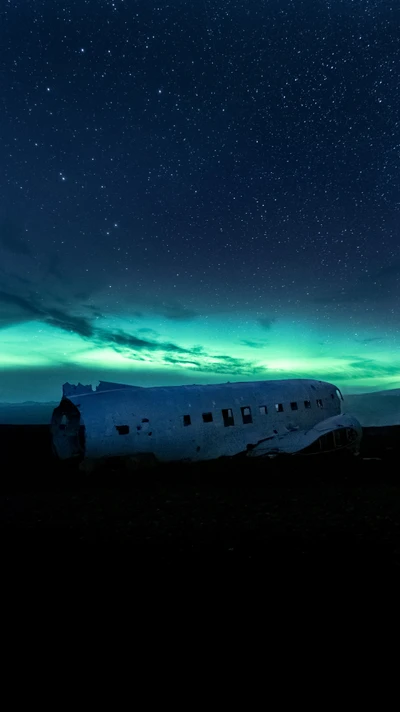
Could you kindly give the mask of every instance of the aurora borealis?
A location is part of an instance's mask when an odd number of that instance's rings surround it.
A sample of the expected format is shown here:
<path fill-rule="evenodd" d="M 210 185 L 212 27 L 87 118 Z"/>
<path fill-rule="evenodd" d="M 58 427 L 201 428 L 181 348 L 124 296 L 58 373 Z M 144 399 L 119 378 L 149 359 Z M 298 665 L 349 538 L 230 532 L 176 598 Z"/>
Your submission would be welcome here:
<path fill-rule="evenodd" d="M 21 0 L 0 6 L 1 82 L 0 159 L 0 401 L 58 400 L 63 382 L 111 380 L 141 385 L 197 383 L 309 376 L 331 381 L 348 393 L 400 387 L 399 279 L 400 273 L 400 8 L 396 3 L 342 0 L 171 0 L 167 3 L 148 0 Z"/>

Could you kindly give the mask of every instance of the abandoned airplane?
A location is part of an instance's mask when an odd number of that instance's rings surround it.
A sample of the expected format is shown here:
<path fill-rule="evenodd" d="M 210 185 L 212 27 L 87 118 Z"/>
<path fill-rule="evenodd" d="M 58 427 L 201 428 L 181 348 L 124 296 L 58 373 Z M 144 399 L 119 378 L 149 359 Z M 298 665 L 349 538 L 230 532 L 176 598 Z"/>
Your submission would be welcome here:
<path fill-rule="evenodd" d="M 358 454 L 362 433 L 361 424 L 351 414 L 341 414 L 342 393 L 333 384 L 308 378 L 251 382 L 238 382 L 213 385 L 198 385 L 163 387 L 141 387 L 103 382 L 94 390 L 89 386 L 64 384 L 62 401 L 53 413 L 51 425 L 53 448 L 60 459 L 76 459 L 83 465 L 110 458 L 125 458 L 139 463 L 145 460 L 157 462 L 210 460 L 224 456 L 270 457 L 282 454 L 325 453 L 343 449 Z"/>

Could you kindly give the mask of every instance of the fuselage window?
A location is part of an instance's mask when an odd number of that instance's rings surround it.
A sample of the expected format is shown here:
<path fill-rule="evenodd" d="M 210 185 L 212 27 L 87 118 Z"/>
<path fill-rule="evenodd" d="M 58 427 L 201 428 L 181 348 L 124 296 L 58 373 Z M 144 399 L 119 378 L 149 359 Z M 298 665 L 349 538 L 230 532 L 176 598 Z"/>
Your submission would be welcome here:
<path fill-rule="evenodd" d="M 275 404 L 276 413 L 277 412 L 283 412 L 284 410 L 283 405 L 282 403 L 279 403 Z"/>
<path fill-rule="evenodd" d="M 307 400 L 306 401 L 305 399 L 304 404 L 305 409 L 310 409 L 311 407 L 311 401 Z"/>
<path fill-rule="evenodd" d="M 129 430 L 130 430 L 128 425 L 118 425 L 120 426 L 115 426 L 117 431 L 121 435 L 129 434 Z"/>
<path fill-rule="evenodd" d="M 318 408 L 323 408 L 323 403 L 322 399 L 317 399 L 316 402 Z"/>
<path fill-rule="evenodd" d="M 203 420 L 203 422 L 207 423 L 213 421 L 213 416 L 211 412 L 207 412 L 202 414 Z"/>
<path fill-rule="evenodd" d="M 267 407 L 268 406 L 263 405 L 259 406 L 260 415 L 267 415 L 268 412 Z"/>
<path fill-rule="evenodd" d="M 297 402 L 291 402 L 290 404 L 292 412 L 293 411 L 294 411 L 298 410 L 298 406 Z"/>
<path fill-rule="evenodd" d="M 191 416 L 189 415 L 184 415 L 183 418 L 183 424 L 184 426 L 188 426 L 191 425 Z"/>
<path fill-rule="evenodd" d="M 234 420 L 233 413 L 232 409 L 228 408 L 230 409 L 222 409 L 222 415 L 225 428 L 226 427 L 230 426 L 234 426 Z"/>
<path fill-rule="evenodd" d="M 250 407 L 241 407 L 241 409 L 243 424 L 249 424 L 253 422 L 252 419 L 251 411 Z"/>

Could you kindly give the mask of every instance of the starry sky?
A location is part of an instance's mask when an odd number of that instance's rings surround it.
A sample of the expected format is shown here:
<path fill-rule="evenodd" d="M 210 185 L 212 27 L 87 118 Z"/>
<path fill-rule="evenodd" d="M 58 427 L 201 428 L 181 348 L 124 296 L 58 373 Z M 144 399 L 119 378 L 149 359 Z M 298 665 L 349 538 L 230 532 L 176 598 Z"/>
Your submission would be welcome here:
<path fill-rule="evenodd" d="M 0 14 L 0 401 L 58 400 L 64 381 L 90 383 L 102 379 L 149 386 L 154 385 L 313 377 L 331 381 L 349 393 L 400 387 L 400 2 L 390 0 L 2 0 Z"/>

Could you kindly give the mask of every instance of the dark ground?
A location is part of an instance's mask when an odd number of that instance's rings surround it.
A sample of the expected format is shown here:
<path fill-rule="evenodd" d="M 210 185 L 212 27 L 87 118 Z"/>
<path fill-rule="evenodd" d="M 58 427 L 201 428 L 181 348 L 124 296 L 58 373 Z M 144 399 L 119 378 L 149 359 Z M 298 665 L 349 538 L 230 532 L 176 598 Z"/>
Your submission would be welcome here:
<path fill-rule="evenodd" d="M 217 561 L 257 560 L 269 567 L 313 567 L 340 572 L 400 566 L 400 427 L 365 429 L 361 456 L 357 458 L 292 457 L 281 461 L 219 461 L 189 466 L 166 466 L 134 473 L 111 469 L 89 476 L 52 459 L 48 428 L 44 426 L 0 426 L 2 469 L 0 493 L 0 523 L 2 538 L 10 549 L 14 544 L 45 549 L 74 544 L 123 545 L 135 559 L 145 557 L 147 561 L 179 559 Z"/>

